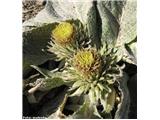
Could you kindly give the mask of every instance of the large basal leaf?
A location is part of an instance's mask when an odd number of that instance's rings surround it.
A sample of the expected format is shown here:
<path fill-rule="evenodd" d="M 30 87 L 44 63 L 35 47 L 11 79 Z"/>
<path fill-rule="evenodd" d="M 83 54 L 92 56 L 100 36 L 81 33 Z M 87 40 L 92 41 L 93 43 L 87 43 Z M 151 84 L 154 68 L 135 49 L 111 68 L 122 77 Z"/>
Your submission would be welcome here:
<path fill-rule="evenodd" d="M 50 59 L 53 59 L 54 57 L 54 55 L 51 55 L 46 52 L 43 51 L 44 48 L 45 50 L 48 43 L 50 40 L 50 34 L 53 28 L 55 27 L 56 23 L 52 24 L 45 25 L 41 27 L 34 29 L 30 31 L 23 32 L 23 66 L 24 74 L 26 70 L 29 69 L 30 65 L 39 65 L 45 62 Z"/>
<path fill-rule="evenodd" d="M 56 77 L 52 78 L 42 79 L 42 83 L 38 89 L 38 90 L 43 91 L 48 91 L 54 88 L 61 87 L 59 86 L 65 85 L 65 84 L 64 80 L 59 77 Z"/>
<path fill-rule="evenodd" d="M 97 6 L 101 19 L 102 23 L 102 34 L 101 41 L 104 42 L 104 41 L 108 43 L 108 45 L 112 47 L 115 43 L 118 36 L 119 28 L 120 27 L 119 24 L 118 19 L 119 21 L 119 17 L 121 14 L 123 6 L 123 1 L 113 1 L 115 2 L 110 1 L 106 0 L 108 1 L 98 1 Z"/>
<path fill-rule="evenodd" d="M 65 20 L 74 18 L 75 19 L 79 19 L 82 23 L 86 23 L 88 10 L 91 8 L 92 4 L 91 5 L 91 0 L 86 2 L 85 0 L 78 1 L 78 0 L 73 1 L 67 0 L 50 0 L 51 3 L 52 1 L 52 10 L 53 8 L 56 12 L 61 18 L 61 20 Z"/>
<path fill-rule="evenodd" d="M 104 0 L 105 2 L 105 6 L 112 14 L 116 19 L 119 23 L 120 19 L 122 12 L 124 6 L 126 2 L 124 1 L 126 0 Z"/>
<path fill-rule="evenodd" d="M 120 29 L 119 33 L 118 40 L 117 39 L 118 44 L 125 44 L 129 43 L 136 38 L 137 35 L 136 30 L 136 10 L 137 12 L 136 8 L 137 8 L 136 0 L 127 0 L 123 10 L 122 15 L 120 21 Z"/>
<path fill-rule="evenodd" d="M 46 69 L 41 68 L 34 65 L 31 65 L 31 67 L 35 69 L 39 72 L 45 77 L 48 78 L 52 77 L 53 73 Z"/>
<path fill-rule="evenodd" d="M 101 42 L 100 43 L 101 37 L 101 30 L 102 32 L 101 28 L 102 30 L 101 25 L 101 19 L 99 14 L 98 11 L 96 4 L 96 2 L 94 2 L 93 1 L 92 6 L 88 13 L 87 24 L 88 33 L 89 37 L 92 41 L 91 40 L 91 45 L 97 47 L 95 48 L 100 48 Z"/>
<path fill-rule="evenodd" d="M 38 67 L 39 66 L 31 65 L 31 67 L 35 69 L 46 78 L 40 78 L 35 81 L 33 82 L 35 83 L 32 83 L 34 87 L 34 89 L 37 85 L 39 86 L 37 90 L 43 91 L 47 91 L 52 89 L 63 85 L 70 86 L 74 83 L 72 82 L 77 79 L 78 78 L 76 78 L 69 74 L 69 75 L 65 72 L 60 72 L 59 73 L 58 68 L 54 69 L 55 70 L 50 71 L 46 69 Z"/>
<path fill-rule="evenodd" d="M 120 21 L 120 29 L 119 34 L 117 40 L 116 46 L 119 46 L 120 55 L 118 56 L 124 56 L 122 57 L 123 61 L 133 64 L 137 64 L 136 57 L 136 44 L 137 40 L 136 42 L 137 37 L 136 26 L 136 19 L 137 5 L 136 0 L 127 0 L 123 10 L 122 13 L 122 15 Z"/>

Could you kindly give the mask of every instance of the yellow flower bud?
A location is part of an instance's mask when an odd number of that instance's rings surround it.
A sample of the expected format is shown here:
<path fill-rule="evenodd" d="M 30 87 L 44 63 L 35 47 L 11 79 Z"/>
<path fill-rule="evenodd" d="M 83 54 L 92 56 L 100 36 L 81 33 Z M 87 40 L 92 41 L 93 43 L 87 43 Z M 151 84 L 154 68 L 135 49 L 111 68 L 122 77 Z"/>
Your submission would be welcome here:
<path fill-rule="evenodd" d="M 73 41 L 74 33 L 74 27 L 71 23 L 65 22 L 60 23 L 59 26 L 58 24 L 54 30 L 53 30 L 51 35 L 55 42 L 62 45 L 65 45 L 72 42 Z"/>

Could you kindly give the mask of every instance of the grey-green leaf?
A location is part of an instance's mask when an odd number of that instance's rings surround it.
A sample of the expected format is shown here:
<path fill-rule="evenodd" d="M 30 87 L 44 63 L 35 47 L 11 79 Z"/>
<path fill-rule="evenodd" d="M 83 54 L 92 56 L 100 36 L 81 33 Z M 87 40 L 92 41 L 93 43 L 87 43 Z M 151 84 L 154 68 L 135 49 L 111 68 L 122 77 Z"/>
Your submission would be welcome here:
<path fill-rule="evenodd" d="M 51 78 L 43 79 L 43 81 L 41 85 L 38 89 L 41 91 L 47 91 L 57 87 L 59 87 L 66 84 L 64 80 L 59 77 L 53 77 L 55 78 Z"/>
<path fill-rule="evenodd" d="M 98 10 L 96 6 L 95 2 L 93 2 L 92 5 L 91 9 L 89 11 L 87 21 L 88 34 L 90 39 L 91 39 L 91 45 L 97 47 L 95 48 L 100 48 L 101 42 L 100 43 L 101 35 L 101 21 L 100 16 L 98 12 Z"/>
<path fill-rule="evenodd" d="M 125 6 L 123 10 L 122 15 L 120 22 L 120 29 L 117 41 L 117 45 L 118 43 L 120 47 L 122 45 L 128 43 L 129 43 L 136 38 L 137 35 L 136 30 L 136 13 L 137 5 L 136 0 L 127 0 Z"/>
<path fill-rule="evenodd" d="M 48 78 L 52 77 L 52 75 L 53 73 L 46 69 L 44 69 L 34 65 L 31 65 L 31 67 L 35 69 L 39 72 L 45 77 Z"/>
<path fill-rule="evenodd" d="M 116 19 L 118 22 L 119 22 L 122 12 L 124 6 L 126 2 L 124 1 L 126 0 L 106 0 L 105 2 L 105 6 L 112 14 Z"/>
<path fill-rule="evenodd" d="M 39 65 L 47 61 L 48 60 L 53 59 L 55 56 L 43 51 L 44 48 L 45 50 L 48 43 L 50 40 L 50 35 L 53 28 L 55 27 L 56 23 L 54 23 L 52 24 L 44 25 L 44 26 L 34 29 L 30 31 L 23 32 L 23 65 L 24 73 L 29 67 L 30 69 L 30 65 Z"/>
<path fill-rule="evenodd" d="M 112 45 L 113 47 L 115 43 L 118 36 L 119 29 L 119 25 L 118 21 L 114 15 L 113 14 L 112 15 L 113 11 L 111 12 L 107 5 L 109 3 L 105 1 L 98 1 L 97 5 L 99 12 L 102 22 L 102 36 L 101 40 L 102 42 L 104 41 L 108 43 L 108 45 L 112 47 Z M 115 6 L 111 9 L 113 10 L 116 6 Z M 122 8 L 124 6 L 121 6 L 121 10 Z M 119 11 L 120 13 L 119 14 L 122 12 L 120 11 Z"/>

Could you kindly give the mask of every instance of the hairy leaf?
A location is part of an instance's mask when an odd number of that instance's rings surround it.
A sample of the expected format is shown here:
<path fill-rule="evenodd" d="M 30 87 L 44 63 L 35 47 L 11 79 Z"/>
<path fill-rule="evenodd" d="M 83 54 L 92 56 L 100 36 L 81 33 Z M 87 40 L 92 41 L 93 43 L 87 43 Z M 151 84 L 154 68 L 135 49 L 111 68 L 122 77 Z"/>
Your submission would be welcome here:
<path fill-rule="evenodd" d="M 30 66 L 35 69 L 43 75 L 44 77 L 49 78 L 51 77 L 53 73 L 52 74 L 49 70 L 41 68 L 37 66 L 33 65 Z"/>
<path fill-rule="evenodd" d="M 118 37 L 117 42 L 122 45 L 123 44 L 128 43 L 135 39 L 137 35 L 135 34 L 137 34 L 136 31 L 136 0 L 127 0 L 124 8 L 122 14 L 120 22 L 120 29 Z"/>
<path fill-rule="evenodd" d="M 59 77 L 53 77 L 55 78 L 51 78 L 43 79 L 41 86 L 38 88 L 40 91 L 46 91 L 50 90 L 54 88 L 56 88 L 60 86 L 65 85 L 65 81 Z"/>
<path fill-rule="evenodd" d="M 27 70 L 29 67 L 30 69 L 30 65 L 39 65 L 47 61 L 48 60 L 53 59 L 55 57 L 52 53 L 52 55 L 47 53 L 42 50 L 47 48 L 46 47 L 48 43 L 50 40 L 50 34 L 53 28 L 55 27 L 56 23 L 52 23 L 54 24 L 49 24 L 42 27 L 40 27 L 36 29 L 34 29 L 30 31 L 23 32 L 23 64 L 24 74 L 26 69 Z"/>
<path fill-rule="evenodd" d="M 99 12 L 102 22 L 102 36 L 101 41 L 104 42 L 102 41 L 108 42 L 106 43 L 110 46 L 113 46 L 114 45 L 116 40 L 118 36 L 119 29 L 119 25 L 118 21 L 114 15 L 112 13 L 116 13 L 112 11 L 112 12 L 109 9 L 113 10 L 114 9 L 117 7 L 115 6 L 111 8 L 108 8 L 108 3 L 109 5 L 108 1 L 99 1 L 97 4 L 97 5 Z M 119 11 L 118 15 L 120 15 L 121 11 Z M 124 6 L 121 6 L 121 10 L 122 8 Z M 117 10 L 116 12 L 118 12 Z"/>

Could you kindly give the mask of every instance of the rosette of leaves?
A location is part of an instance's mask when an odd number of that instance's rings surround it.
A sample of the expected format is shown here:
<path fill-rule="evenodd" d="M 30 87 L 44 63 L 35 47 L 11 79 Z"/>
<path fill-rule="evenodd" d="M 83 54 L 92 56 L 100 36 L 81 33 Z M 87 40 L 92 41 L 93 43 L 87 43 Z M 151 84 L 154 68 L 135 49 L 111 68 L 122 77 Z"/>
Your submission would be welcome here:
<path fill-rule="evenodd" d="M 57 88 L 63 85 L 68 86 L 66 92 L 69 99 L 78 96 L 78 98 L 84 98 L 84 100 L 79 107 L 73 110 L 73 114 L 67 116 L 63 114 L 63 109 L 67 109 L 67 100 L 65 99 L 61 101 L 57 108 L 57 112 L 53 112 L 53 116 L 49 116 L 54 119 L 57 114 L 67 118 L 127 118 L 129 109 L 129 104 L 130 100 L 127 85 L 128 76 L 117 63 L 120 61 L 124 63 L 125 62 L 132 64 L 136 64 L 136 51 L 135 47 L 136 43 L 136 1 L 131 1 L 127 0 L 123 1 L 108 1 L 110 0 L 102 1 L 76 1 L 68 2 L 61 0 L 48 0 L 45 9 L 40 12 L 36 17 L 23 23 L 24 29 L 24 74 L 27 74 L 26 69 L 31 68 L 30 65 L 41 73 L 44 77 L 41 76 L 33 82 L 29 80 L 29 84 L 32 84 L 36 90 L 45 91 L 49 91 L 55 88 Z M 48 60 L 61 61 L 61 64 L 55 69 L 51 71 L 40 68 L 36 65 L 40 65 Z"/>

